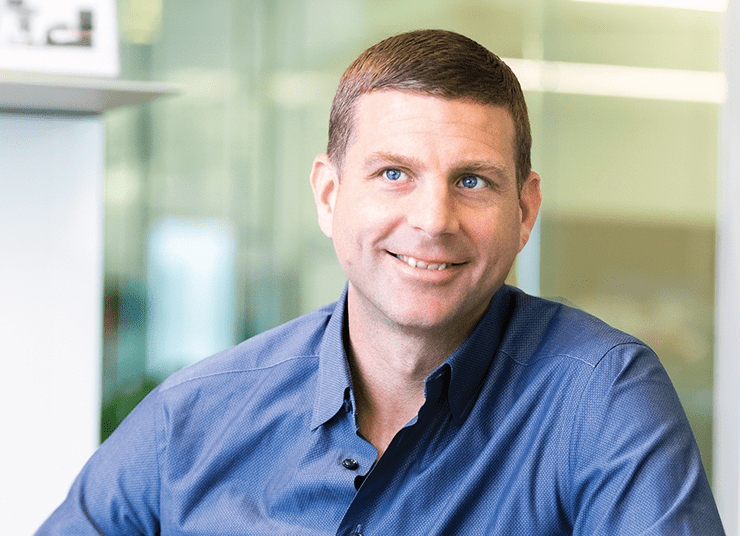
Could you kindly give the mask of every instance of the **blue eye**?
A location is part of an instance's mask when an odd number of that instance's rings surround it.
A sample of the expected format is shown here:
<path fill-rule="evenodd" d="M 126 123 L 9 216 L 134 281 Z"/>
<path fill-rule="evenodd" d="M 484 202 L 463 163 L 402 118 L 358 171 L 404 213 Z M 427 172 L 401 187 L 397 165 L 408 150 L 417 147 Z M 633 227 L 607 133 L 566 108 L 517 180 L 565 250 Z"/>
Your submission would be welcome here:
<path fill-rule="evenodd" d="M 485 184 L 483 180 L 478 177 L 470 175 L 472 176 L 467 176 L 463 178 L 460 182 L 461 186 L 468 189 L 475 189 L 482 188 Z"/>
<path fill-rule="evenodd" d="M 397 181 L 401 179 L 403 175 L 403 172 L 396 168 L 392 168 L 384 171 L 383 176 L 387 179 L 391 181 Z"/>

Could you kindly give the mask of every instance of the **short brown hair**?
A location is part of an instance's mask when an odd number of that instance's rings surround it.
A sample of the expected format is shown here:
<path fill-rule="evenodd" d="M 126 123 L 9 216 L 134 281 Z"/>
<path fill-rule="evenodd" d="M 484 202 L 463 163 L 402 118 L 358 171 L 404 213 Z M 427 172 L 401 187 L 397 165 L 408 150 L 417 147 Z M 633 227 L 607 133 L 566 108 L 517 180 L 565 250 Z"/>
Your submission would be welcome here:
<path fill-rule="evenodd" d="M 345 155 L 354 134 L 355 109 L 358 100 L 362 95 L 383 89 L 399 90 L 451 99 L 469 99 L 479 103 L 505 107 L 509 111 L 515 126 L 514 148 L 516 163 L 517 184 L 520 191 L 531 170 L 531 134 L 526 104 L 520 84 L 511 69 L 497 56 L 476 42 L 460 34 L 443 30 L 419 30 L 392 36 L 367 49 L 344 72 L 332 104 L 329 127 L 328 155 L 340 172 L 343 168 Z"/>

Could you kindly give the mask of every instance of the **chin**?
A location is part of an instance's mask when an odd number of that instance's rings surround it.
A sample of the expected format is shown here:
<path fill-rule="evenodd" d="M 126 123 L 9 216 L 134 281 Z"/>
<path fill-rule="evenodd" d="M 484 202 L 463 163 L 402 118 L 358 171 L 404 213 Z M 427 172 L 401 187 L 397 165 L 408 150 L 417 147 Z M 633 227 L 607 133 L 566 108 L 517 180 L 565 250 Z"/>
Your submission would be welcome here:
<path fill-rule="evenodd" d="M 459 329 L 461 324 L 465 324 L 467 319 L 473 316 L 472 311 L 462 311 L 455 309 L 430 307 L 430 304 L 426 304 L 422 301 L 413 304 L 413 308 L 408 310 L 392 310 L 388 312 L 387 316 L 392 324 L 394 324 L 403 329 L 414 331 L 432 331 L 442 329 Z"/>

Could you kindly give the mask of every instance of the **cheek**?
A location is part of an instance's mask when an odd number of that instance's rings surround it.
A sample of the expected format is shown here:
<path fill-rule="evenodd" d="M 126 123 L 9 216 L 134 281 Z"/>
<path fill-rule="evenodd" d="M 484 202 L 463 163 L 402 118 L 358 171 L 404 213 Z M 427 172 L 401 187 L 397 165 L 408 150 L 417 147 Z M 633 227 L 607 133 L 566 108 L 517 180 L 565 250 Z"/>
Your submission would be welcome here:
<path fill-rule="evenodd" d="M 519 222 L 513 215 L 508 214 L 503 218 L 500 214 L 495 217 L 491 217 L 484 219 L 485 225 L 477 226 L 474 240 L 487 256 L 497 259 L 512 257 L 518 253 L 521 236 Z"/>
<path fill-rule="evenodd" d="M 351 265 L 360 253 L 366 232 L 363 226 L 363 218 L 360 210 L 352 210 L 353 206 L 361 207 L 361 203 L 354 202 L 348 199 L 344 199 L 336 204 L 332 222 L 333 237 L 334 247 L 338 258 L 341 264 L 345 266 Z"/>
<path fill-rule="evenodd" d="M 337 216 L 341 216 L 336 212 L 333 221 L 333 241 L 335 252 L 342 266 L 346 263 L 346 259 L 351 253 L 347 250 L 352 243 L 352 241 L 350 237 L 351 233 L 347 226 L 349 224 L 342 218 Z"/>
<path fill-rule="evenodd" d="M 349 247 L 359 249 L 368 245 L 388 234 L 398 219 L 393 217 L 393 205 L 387 202 L 378 202 L 368 195 L 361 197 L 355 196 L 351 198 L 344 198 L 341 203 L 336 203 L 333 223 L 333 230 L 336 236 Z"/>

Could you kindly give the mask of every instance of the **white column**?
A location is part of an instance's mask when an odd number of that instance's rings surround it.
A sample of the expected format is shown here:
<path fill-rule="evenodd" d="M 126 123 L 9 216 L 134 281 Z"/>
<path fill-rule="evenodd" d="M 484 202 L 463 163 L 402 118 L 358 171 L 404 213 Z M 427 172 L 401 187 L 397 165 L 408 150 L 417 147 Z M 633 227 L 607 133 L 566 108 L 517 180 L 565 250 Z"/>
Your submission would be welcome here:
<path fill-rule="evenodd" d="M 737 536 L 740 532 L 740 429 L 740 31 L 740 7 L 736 0 L 730 0 L 725 18 L 724 29 L 724 68 L 728 82 L 728 96 L 722 110 L 717 242 L 715 368 L 714 454 L 714 491 L 728 536 Z"/>
<path fill-rule="evenodd" d="M 3 440 L 0 468 L 0 534 L 32 534 L 65 496 L 76 474 L 97 446 L 99 435 L 102 301 L 102 223 L 103 128 L 101 118 L 0 114 L 0 364 L 0 428 Z"/>

